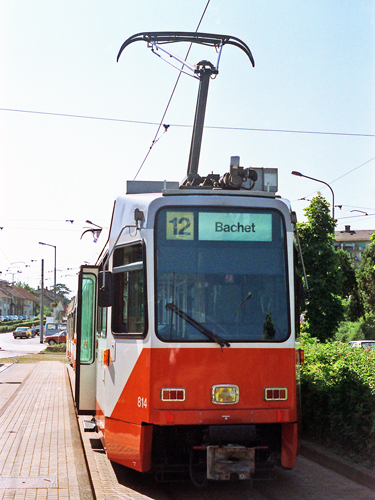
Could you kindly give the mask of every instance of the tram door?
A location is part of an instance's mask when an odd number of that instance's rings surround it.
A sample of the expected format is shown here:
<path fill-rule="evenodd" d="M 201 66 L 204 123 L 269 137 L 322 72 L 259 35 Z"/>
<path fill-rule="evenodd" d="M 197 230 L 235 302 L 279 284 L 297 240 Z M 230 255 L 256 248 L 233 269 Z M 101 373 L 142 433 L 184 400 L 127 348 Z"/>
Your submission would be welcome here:
<path fill-rule="evenodd" d="M 97 299 L 97 287 L 98 267 L 81 266 L 79 277 L 77 319 L 76 369 L 75 392 L 75 398 L 77 410 L 79 414 L 95 414 L 96 389 L 96 367 L 95 338 Z"/>

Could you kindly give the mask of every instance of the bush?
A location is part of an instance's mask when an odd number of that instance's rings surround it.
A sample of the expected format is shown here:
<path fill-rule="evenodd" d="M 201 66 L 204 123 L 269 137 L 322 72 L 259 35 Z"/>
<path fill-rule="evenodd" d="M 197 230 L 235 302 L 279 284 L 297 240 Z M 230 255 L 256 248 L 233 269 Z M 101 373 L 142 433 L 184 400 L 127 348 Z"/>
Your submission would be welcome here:
<path fill-rule="evenodd" d="M 0 323 L 0 333 L 2 333 L 13 332 L 17 327 L 21 326 L 26 327 L 31 327 L 34 323 L 35 327 L 40 325 L 40 319 L 38 318 L 33 318 L 35 319 L 27 320 L 17 320 Z"/>
<path fill-rule="evenodd" d="M 340 325 L 335 335 L 335 340 L 340 342 L 347 343 L 353 340 L 362 340 L 361 333 L 360 322 L 356 322 L 344 321 Z"/>
<path fill-rule="evenodd" d="M 57 344 L 47 347 L 44 352 L 49 353 L 61 353 L 65 354 L 66 352 L 66 343 L 59 343 L 61 344 Z"/>
<path fill-rule="evenodd" d="M 375 351 L 370 349 L 354 348 L 340 342 L 335 342 L 323 344 L 303 333 L 301 337 L 301 346 L 305 351 L 305 363 L 301 368 L 302 418 L 302 432 L 304 437 L 333 448 L 366 465 L 375 465 Z"/>
<path fill-rule="evenodd" d="M 341 323 L 335 335 L 335 340 L 347 343 L 353 340 L 375 340 L 375 315 L 367 315 L 366 317 L 356 322 L 345 321 Z"/>
<path fill-rule="evenodd" d="M 370 314 L 372 315 L 367 315 L 365 319 L 362 320 L 361 327 L 363 334 L 363 339 L 370 340 L 375 340 L 375 314 Z"/>

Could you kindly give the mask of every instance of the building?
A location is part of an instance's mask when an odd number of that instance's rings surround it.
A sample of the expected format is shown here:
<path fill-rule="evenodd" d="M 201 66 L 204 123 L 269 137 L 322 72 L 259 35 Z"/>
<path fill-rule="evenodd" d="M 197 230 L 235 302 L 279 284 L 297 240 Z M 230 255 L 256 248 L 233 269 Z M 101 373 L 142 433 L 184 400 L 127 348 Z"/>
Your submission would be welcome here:
<path fill-rule="evenodd" d="M 15 286 L 5 281 L 0 281 L 0 316 L 8 316 L 12 315 L 23 316 L 34 316 L 36 312 L 36 306 L 38 303 L 38 297 L 24 288 Z"/>
<path fill-rule="evenodd" d="M 371 242 L 370 238 L 375 232 L 375 230 L 352 230 L 350 226 L 345 226 L 345 231 L 335 231 L 335 249 L 342 249 L 348 252 L 354 264 L 354 268 L 357 269 L 359 268 L 363 252 L 369 246 Z"/>
<path fill-rule="evenodd" d="M 0 282 L 0 316 L 8 316 L 14 313 L 11 312 L 12 309 L 12 296 L 9 290 L 5 289 L 1 286 L 3 282 Z"/>
<path fill-rule="evenodd" d="M 40 303 L 40 288 L 37 289 L 38 295 L 36 295 L 27 290 L 22 287 L 14 286 L 13 284 L 6 281 L 0 280 L 0 316 L 23 316 L 32 317 L 36 315 L 37 307 Z M 45 288 L 43 290 L 43 305 L 49 308 L 54 301 L 54 292 Z M 56 301 L 59 306 L 60 316 L 64 316 L 68 303 L 71 301 L 60 295 L 56 295 Z"/>

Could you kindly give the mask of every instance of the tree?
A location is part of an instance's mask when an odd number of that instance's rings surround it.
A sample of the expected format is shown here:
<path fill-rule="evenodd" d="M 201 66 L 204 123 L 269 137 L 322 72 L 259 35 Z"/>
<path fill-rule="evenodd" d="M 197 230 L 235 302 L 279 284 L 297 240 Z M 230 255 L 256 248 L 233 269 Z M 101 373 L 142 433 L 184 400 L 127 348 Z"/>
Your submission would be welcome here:
<path fill-rule="evenodd" d="M 340 298 L 342 291 L 342 280 L 338 265 L 338 258 L 334 249 L 334 238 L 335 220 L 329 215 L 329 203 L 319 193 L 312 200 L 309 206 L 304 210 L 309 222 L 297 224 L 306 271 L 309 289 L 307 300 L 305 317 L 307 329 L 311 336 L 316 337 L 322 341 L 332 339 L 340 322 L 343 318 L 343 306 Z"/>
<path fill-rule="evenodd" d="M 61 283 L 57 283 L 56 286 L 56 294 L 62 297 L 63 299 L 68 300 L 67 295 L 72 292 L 71 291 L 66 285 Z M 52 286 L 51 289 L 54 290 L 54 286 Z"/>
<path fill-rule="evenodd" d="M 352 295 L 353 291 L 357 286 L 357 284 L 354 267 L 349 254 L 344 249 L 339 249 L 336 253 L 338 260 L 338 269 L 341 275 L 341 292 L 340 294 L 342 298 L 347 299 Z"/>
<path fill-rule="evenodd" d="M 364 307 L 366 313 L 371 314 L 375 313 L 375 242 L 373 239 L 372 242 L 368 248 L 363 252 L 360 267 L 357 275 L 359 288 Z"/>
<path fill-rule="evenodd" d="M 338 259 L 338 268 L 341 275 L 341 297 L 346 305 L 346 318 L 350 321 L 354 322 L 361 318 L 364 314 L 364 310 L 358 286 L 355 270 L 351 259 L 349 253 L 341 249 L 336 252 Z"/>
<path fill-rule="evenodd" d="M 27 284 L 25 283 L 17 282 L 16 285 L 18 287 L 24 288 L 26 290 L 32 293 L 36 296 L 38 296 L 39 295 L 37 290 L 36 290 Z"/>

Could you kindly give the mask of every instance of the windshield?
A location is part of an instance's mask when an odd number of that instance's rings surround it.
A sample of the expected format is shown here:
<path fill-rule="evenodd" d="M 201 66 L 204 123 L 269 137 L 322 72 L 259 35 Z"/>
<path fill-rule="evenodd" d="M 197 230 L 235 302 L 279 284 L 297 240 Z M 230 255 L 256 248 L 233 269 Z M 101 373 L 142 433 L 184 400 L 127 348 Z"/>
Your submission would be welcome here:
<path fill-rule="evenodd" d="M 285 231 L 281 214 L 277 210 L 228 208 L 170 207 L 158 211 L 156 225 L 156 333 L 163 341 L 194 342 L 213 342 L 191 322 L 184 320 L 186 315 L 227 342 L 282 342 L 289 336 L 289 320 Z M 176 307 L 181 313 L 176 315 Z"/>

